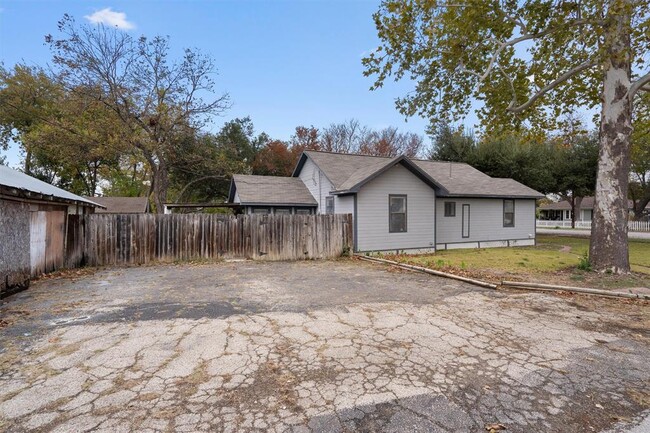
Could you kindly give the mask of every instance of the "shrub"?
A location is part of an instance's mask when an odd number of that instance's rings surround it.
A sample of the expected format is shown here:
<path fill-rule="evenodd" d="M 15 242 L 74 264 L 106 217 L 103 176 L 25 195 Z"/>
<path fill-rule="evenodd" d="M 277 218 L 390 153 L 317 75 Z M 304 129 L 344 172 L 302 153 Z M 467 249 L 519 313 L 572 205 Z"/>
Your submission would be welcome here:
<path fill-rule="evenodd" d="M 580 257 L 579 262 L 577 267 L 579 270 L 586 271 L 591 271 L 592 269 L 588 253 L 586 250 L 583 255 Z"/>

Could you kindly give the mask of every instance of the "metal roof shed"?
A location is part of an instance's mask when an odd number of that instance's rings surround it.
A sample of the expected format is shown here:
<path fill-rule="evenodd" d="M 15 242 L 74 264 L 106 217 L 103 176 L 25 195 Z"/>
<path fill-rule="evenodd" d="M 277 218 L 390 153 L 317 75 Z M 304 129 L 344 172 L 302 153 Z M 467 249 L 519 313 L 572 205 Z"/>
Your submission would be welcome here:
<path fill-rule="evenodd" d="M 30 277 L 62 268 L 64 263 L 68 214 L 92 213 L 99 204 L 0 164 L 0 298 L 5 296 L 28 286 Z"/>

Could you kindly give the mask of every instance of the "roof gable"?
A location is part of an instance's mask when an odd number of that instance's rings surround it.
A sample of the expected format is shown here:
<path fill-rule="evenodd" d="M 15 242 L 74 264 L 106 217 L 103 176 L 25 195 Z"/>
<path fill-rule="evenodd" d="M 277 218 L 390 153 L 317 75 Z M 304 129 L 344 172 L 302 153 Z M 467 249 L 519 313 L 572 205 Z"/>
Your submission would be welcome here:
<path fill-rule="evenodd" d="M 380 175 L 384 172 L 397 164 L 401 164 L 423 181 L 432 187 L 440 187 L 437 183 L 415 165 L 410 159 L 403 155 L 395 157 L 384 157 L 326 152 L 314 151 L 304 151 L 294 171 L 293 176 L 298 177 L 308 157 L 312 160 L 332 184 L 336 194 L 344 194 L 357 192 L 361 186 Z"/>

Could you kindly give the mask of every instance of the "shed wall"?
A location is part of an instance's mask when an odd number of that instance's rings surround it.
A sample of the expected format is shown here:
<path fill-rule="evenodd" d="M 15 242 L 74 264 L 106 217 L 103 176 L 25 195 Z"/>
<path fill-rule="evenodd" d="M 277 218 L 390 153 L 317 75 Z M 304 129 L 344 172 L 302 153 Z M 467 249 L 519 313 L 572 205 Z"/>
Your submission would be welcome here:
<path fill-rule="evenodd" d="M 29 204 L 0 199 L 0 297 L 11 293 L 16 289 L 24 288 L 28 285 L 30 273 L 30 217 Z"/>

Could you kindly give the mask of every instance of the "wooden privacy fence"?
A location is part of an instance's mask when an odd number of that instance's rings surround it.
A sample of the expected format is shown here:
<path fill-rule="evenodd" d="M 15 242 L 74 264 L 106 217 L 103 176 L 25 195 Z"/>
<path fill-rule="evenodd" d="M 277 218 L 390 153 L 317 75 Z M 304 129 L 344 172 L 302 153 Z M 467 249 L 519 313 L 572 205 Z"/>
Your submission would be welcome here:
<path fill-rule="evenodd" d="M 352 249 L 352 215 L 250 215 L 228 216 L 213 214 L 182 214 L 160 215 L 147 214 L 95 215 L 71 216 L 68 222 L 66 265 L 70 267 L 112 265 L 146 264 L 155 261 L 175 261 L 224 258 L 246 258 L 274 260 L 294 260 L 338 257 Z"/>

